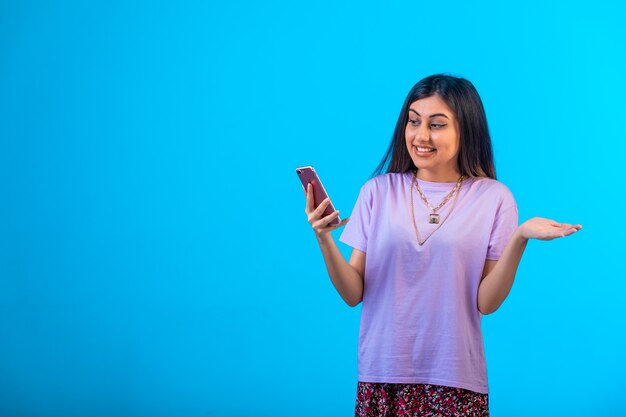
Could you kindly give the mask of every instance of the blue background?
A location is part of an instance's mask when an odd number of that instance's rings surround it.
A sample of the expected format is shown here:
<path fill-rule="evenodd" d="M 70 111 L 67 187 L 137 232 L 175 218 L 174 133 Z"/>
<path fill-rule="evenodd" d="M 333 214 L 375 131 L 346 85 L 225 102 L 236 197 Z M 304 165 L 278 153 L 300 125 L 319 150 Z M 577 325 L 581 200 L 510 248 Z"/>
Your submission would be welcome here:
<path fill-rule="evenodd" d="M 514 3 L 426 2 L 276 2 L 0 1 L 0 416 L 353 416 L 356 388 L 356 357 L 360 307 L 348 308 L 334 290 L 305 215 L 303 194 L 293 168 L 313 164 L 342 215 L 349 215 L 360 188 L 383 156 L 407 91 L 421 78 L 442 71 L 465 77 L 475 84 L 485 105 L 493 141 L 498 177 L 517 197 L 521 222 L 535 215 L 584 225 L 576 235 L 550 242 L 530 241 L 510 295 L 497 313 L 483 317 L 492 416 L 614 416 L 626 414 L 622 390 L 625 371 L 623 233 L 625 124 L 623 119 L 625 15 L 624 6 L 604 1 L 546 3 L 534 0 Z M 339 243 L 346 257 L 351 249 Z"/>

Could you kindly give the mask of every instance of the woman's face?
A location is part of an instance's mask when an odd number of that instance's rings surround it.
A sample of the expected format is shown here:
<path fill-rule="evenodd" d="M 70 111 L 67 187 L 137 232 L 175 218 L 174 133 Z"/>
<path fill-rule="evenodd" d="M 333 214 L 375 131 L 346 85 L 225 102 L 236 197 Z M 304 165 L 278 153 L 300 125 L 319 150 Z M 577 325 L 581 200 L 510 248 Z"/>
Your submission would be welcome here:
<path fill-rule="evenodd" d="M 457 162 L 460 138 L 457 119 L 452 111 L 438 95 L 434 95 L 411 103 L 408 113 L 408 120 L 405 130 L 406 145 L 413 162 L 418 169 L 418 178 L 428 181 L 441 182 L 452 182 L 457 181 L 460 175 Z M 435 151 L 423 152 L 430 149 Z"/>

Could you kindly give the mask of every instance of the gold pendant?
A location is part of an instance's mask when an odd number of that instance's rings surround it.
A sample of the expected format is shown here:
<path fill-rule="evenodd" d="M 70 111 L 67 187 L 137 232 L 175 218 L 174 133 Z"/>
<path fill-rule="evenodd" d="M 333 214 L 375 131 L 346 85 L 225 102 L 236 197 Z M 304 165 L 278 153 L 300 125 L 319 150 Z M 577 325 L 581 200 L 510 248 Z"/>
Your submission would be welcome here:
<path fill-rule="evenodd" d="M 432 224 L 439 224 L 440 219 L 439 214 L 435 213 L 431 213 L 429 216 L 429 223 Z"/>

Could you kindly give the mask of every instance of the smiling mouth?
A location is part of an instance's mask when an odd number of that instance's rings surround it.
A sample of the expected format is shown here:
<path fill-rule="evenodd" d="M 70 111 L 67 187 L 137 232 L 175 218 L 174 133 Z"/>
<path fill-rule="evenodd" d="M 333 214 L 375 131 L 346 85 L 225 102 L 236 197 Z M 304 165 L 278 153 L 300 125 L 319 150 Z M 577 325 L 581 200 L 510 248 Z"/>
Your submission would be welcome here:
<path fill-rule="evenodd" d="M 415 147 L 416 146 L 412 147 L 415 149 L 416 153 L 421 154 L 427 154 L 436 152 L 436 149 L 434 148 L 427 148 Z"/>

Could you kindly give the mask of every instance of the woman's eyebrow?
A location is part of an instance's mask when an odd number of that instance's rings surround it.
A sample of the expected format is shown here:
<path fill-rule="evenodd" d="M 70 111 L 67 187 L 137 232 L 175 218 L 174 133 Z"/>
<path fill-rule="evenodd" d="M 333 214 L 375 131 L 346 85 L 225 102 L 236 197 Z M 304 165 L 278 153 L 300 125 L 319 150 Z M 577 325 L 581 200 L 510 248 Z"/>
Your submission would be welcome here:
<path fill-rule="evenodd" d="M 438 116 L 442 116 L 448 119 L 449 119 L 448 116 L 442 113 L 438 113 L 430 115 L 430 119 L 431 118 Z M 413 109 L 409 109 L 409 111 L 412 111 L 419 116 L 421 116 L 418 112 Z"/>

